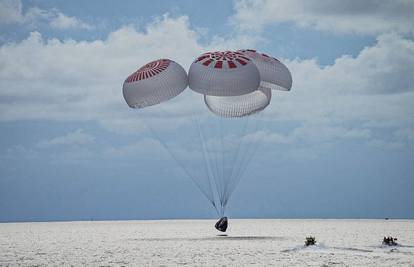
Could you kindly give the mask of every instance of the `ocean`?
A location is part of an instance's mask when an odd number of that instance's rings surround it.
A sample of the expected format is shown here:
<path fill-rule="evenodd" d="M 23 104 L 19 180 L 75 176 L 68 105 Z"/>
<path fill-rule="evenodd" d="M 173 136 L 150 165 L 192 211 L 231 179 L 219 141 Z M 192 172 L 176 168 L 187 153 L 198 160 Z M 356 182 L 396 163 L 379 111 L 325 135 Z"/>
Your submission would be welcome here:
<path fill-rule="evenodd" d="M 325 219 L 305 220 L 271 219 L 267 220 L 251 219 L 230 219 L 226 237 L 214 229 L 215 220 L 91 221 L 17 223 L 0 223 L 0 266 L 7 266 L 139 266 L 244 266 L 248 265 L 269 266 L 414 266 L 414 220 L 329 220 Z M 383 237 L 389 235 L 398 238 L 399 246 L 390 247 L 381 245 Z M 317 246 L 304 247 L 305 236 L 316 236 Z"/>

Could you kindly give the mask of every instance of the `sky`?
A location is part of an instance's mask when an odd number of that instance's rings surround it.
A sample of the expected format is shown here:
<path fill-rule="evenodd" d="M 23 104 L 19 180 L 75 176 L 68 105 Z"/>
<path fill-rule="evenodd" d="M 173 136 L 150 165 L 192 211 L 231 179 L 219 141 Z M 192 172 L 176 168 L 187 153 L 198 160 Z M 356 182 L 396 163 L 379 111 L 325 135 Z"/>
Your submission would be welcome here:
<path fill-rule="evenodd" d="M 291 92 L 273 92 L 272 101 L 260 120 L 261 128 L 256 133 L 259 149 L 232 197 L 226 215 L 238 218 L 414 218 L 414 11 L 414 2 L 401 0 L 391 1 L 298 1 L 294 0 L 182 1 L 72 1 L 0 0 L 0 221 L 107 220 L 136 219 L 215 218 L 214 210 L 141 119 L 147 115 L 127 106 L 122 95 L 122 84 L 126 77 L 147 62 L 160 58 L 169 58 L 179 63 L 187 70 L 194 58 L 207 51 L 233 50 L 253 48 L 279 58 L 290 70 L 294 81 Z M 186 135 L 193 126 L 187 115 L 194 106 L 201 112 L 206 112 L 203 102 L 191 101 L 199 98 L 188 90 L 169 104 L 167 113 L 158 113 L 157 132 L 189 158 L 191 141 Z"/>

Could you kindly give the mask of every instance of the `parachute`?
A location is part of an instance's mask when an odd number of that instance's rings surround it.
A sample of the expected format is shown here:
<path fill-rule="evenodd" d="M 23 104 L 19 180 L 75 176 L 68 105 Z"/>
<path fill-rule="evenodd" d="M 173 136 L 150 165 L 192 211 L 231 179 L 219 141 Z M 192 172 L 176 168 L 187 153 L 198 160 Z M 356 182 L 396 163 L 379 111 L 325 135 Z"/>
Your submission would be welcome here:
<path fill-rule="evenodd" d="M 256 66 L 246 57 L 240 52 L 233 52 L 228 51 L 224 52 L 209 52 L 204 54 L 199 57 L 191 64 L 188 75 L 189 79 L 189 87 L 196 92 L 206 95 L 221 96 L 237 96 L 253 92 L 257 89 L 260 83 L 260 75 Z"/>
<path fill-rule="evenodd" d="M 154 123 L 155 119 L 145 119 L 145 116 L 140 116 L 155 138 L 166 150 L 184 172 L 195 184 L 214 208 L 221 220 L 215 226 L 220 231 L 226 231 L 228 221 L 225 213 L 229 200 L 259 148 L 259 140 L 255 135 L 260 127 L 262 111 L 270 104 L 272 97 L 272 90 L 290 91 L 292 84 L 292 77 L 287 67 L 277 59 L 250 49 L 248 50 L 207 52 L 196 58 L 191 65 L 187 74 L 183 67 L 169 59 L 161 59 L 148 63 L 127 77 L 123 85 L 123 93 L 125 100 L 130 107 L 141 110 L 142 114 L 147 110 L 156 109 L 161 110 L 174 100 L 178 95 L 187 93 L 183 97 L 188 105 L 196 106 L 198 110 L 182 114 L 193 130 L 183 133 L 169 132 L 166 137 L 161 136 L 166 130 Z M 160 121 L 171 112 L 163 111 L 157 113 Z M 200 110 L 200 104 L 204 104 L 204 108 Z M 174 143 L 170 141 L 175 134 Z M 192 90 L 185 90 L 187 86 Z"/>
<path fill-rule="evenodd" d="M 257 52 L 256 50 L 246 49 L 248 50 L 239 50 L 239 52 L 244 54 L 244 55 L 252 60 L 258 69 L 260 74 L 261 79 L 260 86 L 263 87 L 275 90 L 288 91 L 292 88 L 292 77 L 290 72 L 286 66 L 281 62 L 277 59 L 270 56 L 266 54 Z"/>
<path fill-rule="evenodd" d="M 123 92 L 124 98 L 129 106 L 132 108 L 143 108 L 164 102 L 180 94 L 187 86 L 187 73 L 180 65 L 173 61 L 168 59 L 159 59 L 149 63 L 140 68 L 126 79 L 123 86 Z"/>
<path fill-rule="evenodd" d="M 260 111 L 267 107 L 270 103 L 271 97 L 271 90 L 264 87 L 260 87 L 259 89 L 251 93 L 243 95 L 231 97 L 219 97 L 207 95 L 204 95 L 204 100 L 209 110 L 219 116 L 226 117 L 242 117 L 246 116 L 251 115 Z"/>

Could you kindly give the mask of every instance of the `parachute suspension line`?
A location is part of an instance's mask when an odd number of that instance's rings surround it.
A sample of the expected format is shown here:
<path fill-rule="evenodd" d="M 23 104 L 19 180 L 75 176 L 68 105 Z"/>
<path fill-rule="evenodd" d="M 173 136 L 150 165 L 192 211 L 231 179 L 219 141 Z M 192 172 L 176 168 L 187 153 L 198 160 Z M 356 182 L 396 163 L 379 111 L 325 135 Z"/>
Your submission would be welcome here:
<path fill-rule="evenodd" d="M 221 210 L 222 196 L 221 191 L 222 185 L 222 181 L 220 169 L 220 163 L 219 146 L 217 138 L 213 138 L 212 143 L 212 150 L 213 148 L 212 154 L 214 158 L 215 162 L 215 167 L 217 180 L 216 187 L 217 192 L 220 204 L 220 208 Z M 213 134 L 214 137 L 218 136 L 218 127 L 214 127 L 214 131 L 215 131 Z"/>
<path fill-rule="evenodd" d="M 219 168 L 220 166 L 219 161 L 220 163 L 219 156 L 219 149 L 217 139 L 213 138 L 212 142 L 210 140 L 211 144 L 212 150 L 210 150 L 212 158 L 214 159 L 214 164 L 213 162 L 215 173 L 216 171 L 216 191 L 220 204 L 220 208 L 221 210 L 221 204 L 223 201 L 221 192 L 222 190 L 222 179 L 221 177 Z M 215 132 L 210 135 L 214 137 L 218 135 L 219 129 L 215 122 L 216 117 L 215 119 L 214 117 L 211 129 Z M 220 215 L 222 213 L 220 210 Z"/>
<path fill-rule="evenodd" d="M 192 115 L 192 119 L 195 121 L 197 129 L 198 137 L 200 145 L 200 148 L 202 152 L 204 163 L 205 172 L 206 172 L 208 180 L 208 184 L 213 197 L 213 199 L 211 202 L 216 211 L 216 212 L 219 216 L 220 213 L 217 206 L 216 206 L 213 188 L 213 181 L 214 177 L 210 177 L 215 175 L 211 172 L 211 167 L 208 166 L 211 165 L 211 164 L 207 156 L 206 146 L 203 134 L 202 134 L 199 121 L 196 115 L 194 110 L 192 110 L 193 114 Z"/>
<path fill-rule="evenodd" d="M 253 146 L 253 149 L 247 158 L 249 158 L 244 162 L 246 163 L 242 164 L 241 168 L 237 177 L 234 184 L 230 187 L 229 198 L 233 193 L 235 189 L 240 182 L 244 175 L 251 161 L 254 157 L 259 148 L 260 144 L 257 144 L 256 142 L 256 146 Z"/>
<path fill-rule="evenodd" d="M 214 198 L 213 185 L 212 187 L 213 182 L 212 179 L 214 179 L 210 176 L 214 175 L 210 172 L 209 164 L 210 164 L 206 157 L 206 145 L 200 129 L 200 125 L 198 119 L 195 115 L 194 110 L 193 113 L 193 117 L 196 123 L 198 135 L 198 137 L 200 144 L 203 157 L 205 172 L 207 173 L 207 177 L 209 182 L 208 184 Z M 213 203 L 213 204 L 217 211 L 217 208 L 214 200 Z"/>
<path fill-rule="evenodd" d="M 225 213 L 226 205 L 227 194 L 226 194 L 228 182 L 231 177 L 229 175 L 234 163 L 233 159 L 234 157 L 235 152 L 236 152 L 233 140 L 237 139 L 236 138 L 236 137 L 232 130 L 229 130 L 234 128 L 232 124 L 233 120 L 229 118 L 228 118 L 221 119 L 225 121 L 223 127 L 224 136 L 223 137 L 224 145 L 223 143 L 225 154 L 225 160 L 223 163 L 224 168 L 224 172 L 223 177 L 224 175 L 223 194 L 223 214 Z"/>
<path fill-rule="evenodd" d="M 234 172 L 238 170 L 238 168 L 234 168 L 237 166 L 237 162 L 239 158 L 241 147 L 242 147 L 243 137 L 247 129 L 247 128 L 249 121 L 249 117 L 248 117 L 243 120 L 245 122 L 244 123 L 241 129 L 242 129 L 240 133 L 240 137 L 237 137 L 238 141 L 236 151 L 233 156 L 231 162 L 229 172 L 226 174 L 228 178 L 225 184 L 224 191 L 226 198 L 224 201 L 225 205 L 227 204 L 227 198 L 230 196 L 226 193 L 228 192 L 228 187 L 231 183 L 234 175 L 233 176 Z M 238 120 L 242 118 L 236 118 Z"/>
<path fill-rule="evenodd" d="M 251 154 L 251 148 L 253 147 L 254 141 L 244 141 L 246 137 L 244 132 L 243 131 L 241 138 L 242 142 L 247 142 L 242 146 L 246 149 L 242 152 L 238 162 L 236 162 L 236 167 L 234 168 L 235 172 L 232 175 L 231 179 L 229 179 L 229 184 L 227 188 L 226 189 L 226 196 L 227 194 L 226 205 L 230 198 L 235 188 L 238 184 L 242 176 L 241 174 L 243 169 L 246 167 L 247 160 Z M 254 133 L 255 131 L 255 127 L 258 123 L 254 123 L 252 129 Z"/>
<path fill-rule="evenodd" d="M 151 126 L 144 118 L 140 118 L 144 123 L 151 133 L 163 147 L 170 155 L 176 162 L 181 168 L 200 190 L 209 202 L 214 203 L 214 197 L 208 194 L 197 181 L 193 175 L 189 172 L 185 166 L 171 151 L 169 147 L 159 136 L 156 132 Z"/>
<path fill-rule="evenodd" d="M 240 182 L 242 177 L 244 176 L 245 172 L 251 161 L 254 157 L 258 150 L 260 145 L 258 145 L 259 141 L 258 141 L 253 138 L 247 146 L 245 156 L 242 160 L 241 162 L 241 166 L 237 172 L 236 177 L 235 175 L 236 180 L 232 180 L 233 184 L 229 187 L 230 191 L 228 194 L 229 198 L 233 193 L 235 189 Z M 258 114 L 252 116 L 258 116 L 258 117 L 254 126 L 252 133 L 255 133 L 259 127 L 259 123 L 263 115 L 263 111 Z M 226 202 L 229 200 L 228 198 Z"/>
<path fill-rule="evenodd" d="M 211 151 L 211 147 L 209 150 L 208 147 L 208 143 L 205 136 L 204 137 L 204 132 L 202 127 L 200 123 L 199 126 L 199 132 L 201 136 L 202 141 L 205 145 L 205 150 L 207 158 L 207 160 L 209 164 L 209 169 L 213 178 L 214 182 L 215 188 L 214 192 L 218 199 L 220 198 L 219 191 L 219 187 L 220 185 L 219 180 L 218 163 L 218 159 L 215 157 L 216 153 L 214 152 L 215 148 L 213 146 L 213 151 Z M 216 203 L 216 207 L 219 208 L 222 206 L 217 204 Z M 222 213 L 218 211 L 218 216 Z M 212 142 L 214 146 L 214 144 L 216 142 Z M 194 117 L 197 118 L 197 115 Z"/>
<path fill-rule="evenodd" d="M 221 165 L 221 192 L 220 192 L 222 197 L 221 198 L 220 204 L 221 204 L 222 213 L 224 213 L 224 197 L 225 199 L 224 190 L 224 186 L 226 178 L 227 177 L 224 177 L 225 172 L 224 169 L 226 165 L 226 159 L 223 142 L 223 121 L 222 123 L 223 118 L 221 117 L 220 116 L 219 123 L 221 150 L 221 160 L 222 158 Z"/>
<path fill-rule="evenodd" d="M 251 141 L 247 143 L 245 152 L 240 162 L 240 167 L 238 168 L 234 177 L 235 178 L 231 180 L 232 185 L 229 187 L 230 192 L 229 193 L 229 197 L 230 197 L 239 183 L 243 175 L 255 153 L 253 152 L 257 147 L 256 145 L 258 141 L 253 139 Z M 258 123 L 258 121 L 256 121 L 256 122 L 253 126 L 252 133 L 256 132 Z"/>

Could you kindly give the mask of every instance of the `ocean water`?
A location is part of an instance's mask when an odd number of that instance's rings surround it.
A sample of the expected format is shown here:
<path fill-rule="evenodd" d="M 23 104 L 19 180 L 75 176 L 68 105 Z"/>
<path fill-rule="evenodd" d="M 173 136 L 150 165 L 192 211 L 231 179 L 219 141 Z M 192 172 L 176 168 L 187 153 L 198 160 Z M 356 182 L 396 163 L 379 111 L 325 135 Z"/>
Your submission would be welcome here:
<path fill-rule="evenodd" d="M 214 266 L 243 266 L 247 265 L 304 266 L 414 266 L 414 220 L 234 220 L 230 220 L 227 236 L 221 236 L 214 228 L 215 221 L 209 220 L 122 221 L 64 222 L 29 223 L 0 223 L 0 266 L 6 266 L 69 266 L 175 266 L 179 265 Z M 381 246 L 383 235 L 391 235 L 398 238 L 400 246 L 394 247 Z M 307 235 L 316 235 L 317 245 L 312 247 L 304 247 L 303 242 Z"/>

